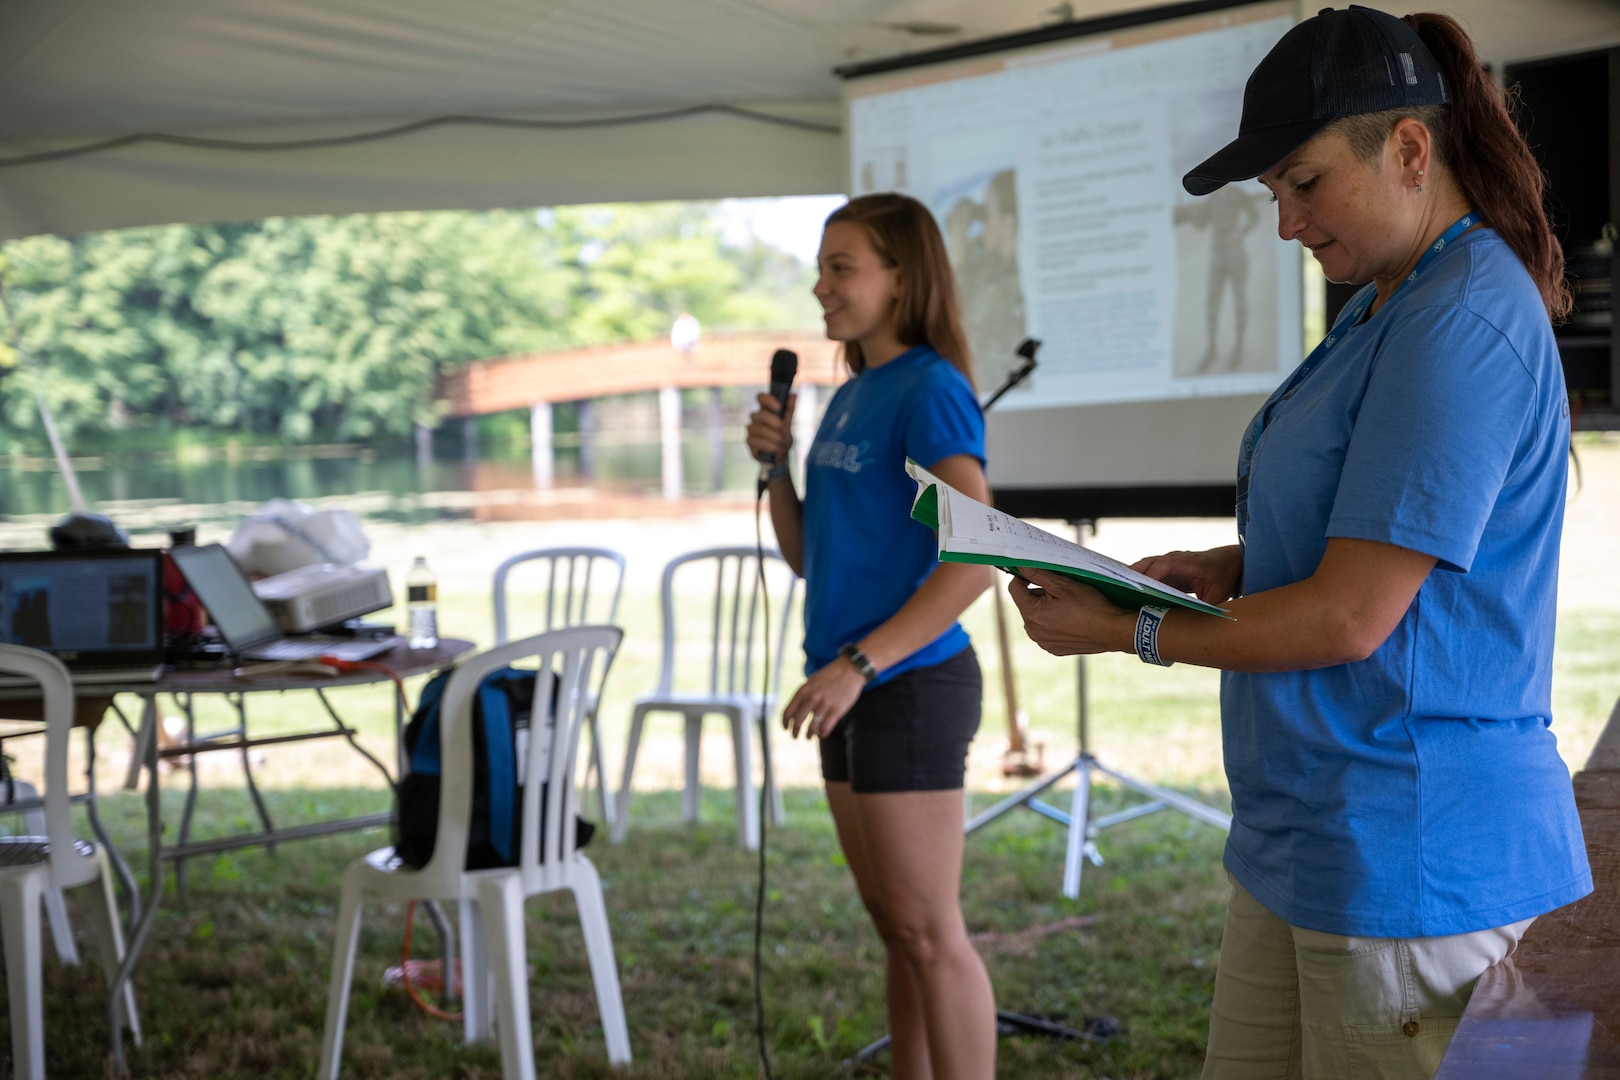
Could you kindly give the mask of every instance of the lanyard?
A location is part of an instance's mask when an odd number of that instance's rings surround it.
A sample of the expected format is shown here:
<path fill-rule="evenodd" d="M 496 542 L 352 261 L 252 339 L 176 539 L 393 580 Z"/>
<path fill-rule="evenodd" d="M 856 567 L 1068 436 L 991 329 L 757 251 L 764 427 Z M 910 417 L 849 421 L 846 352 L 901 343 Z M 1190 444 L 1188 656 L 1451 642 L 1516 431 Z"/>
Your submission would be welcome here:
<path fill-rule="evenodd" d="M 1376 296 L 1376 289 L 1367 292 L 1341 315 L 1330 332 L 1263 407 L 1244 446 L 1239 468 L 1237 510 L 1240 544 L 1246 531 L 1248 482 L 1255 449 L 1275 407 L 1292 396 L 1303 382 L 1318 366 L 1342 337 L 1337 327 L 1353 327 L 1358 324 Z M 1426 249 L 1408 276 L 1396 287 L 1396 291 L 1415 280 L 1443 250 L 1478 222 L 1478 212 L 1471 210 L 1447 228 L 1435 242 Z"/>
<path fill-rule="evenodd" d="M 1442 234 L 1422 255 L 1408 276 L 1396 287 L 1396 291 L 1416 279 L 1442 251 L 1476 223 L 1478 219 L 1476 211 L 1471 211 L 1447 228 Z M 1376 295 L 1375 291 L 1367 294 L 1334 325 L 1354 326 L 1359 322 Z M 1310 367 L 1318 352 L 1325 354 L 1336 344 L 1339 335 L 1331 332 L 1307 361 L 1306 368 Z"/>

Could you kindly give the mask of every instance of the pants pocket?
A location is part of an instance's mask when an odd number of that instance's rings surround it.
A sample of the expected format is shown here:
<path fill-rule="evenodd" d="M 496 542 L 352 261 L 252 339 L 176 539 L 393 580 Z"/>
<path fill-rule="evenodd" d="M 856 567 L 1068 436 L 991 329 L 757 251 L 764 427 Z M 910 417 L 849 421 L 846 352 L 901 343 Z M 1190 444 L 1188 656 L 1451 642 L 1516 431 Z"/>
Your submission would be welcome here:
<path fill-rule="evenodd" d="M 1459 1024 L 1459 1017 L 1420 1017 L 1416 1034 L 1407 1035 L 1402 1024 L 1344 1025 L 1347 1070 L 1345 1075 L 1360 1080 L 1430 1080 L 1435 1074 Z"/>

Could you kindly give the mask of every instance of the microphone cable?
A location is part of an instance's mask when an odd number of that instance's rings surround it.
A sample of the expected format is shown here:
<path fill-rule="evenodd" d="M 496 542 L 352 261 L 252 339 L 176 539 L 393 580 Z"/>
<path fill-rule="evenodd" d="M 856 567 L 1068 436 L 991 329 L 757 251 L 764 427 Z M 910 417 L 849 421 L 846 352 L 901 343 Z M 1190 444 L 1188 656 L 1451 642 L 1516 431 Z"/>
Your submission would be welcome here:
<path fill-rule="evenodd" d="M 763 924 L 767 882 L 767 824 L 769 796 L 773 794 L 775 781 L 769 758 L 769 706 L 772 675 L 769 588 L 763 541 L 762 509 L 772 472 L 778 467 L 774 454 L 755 454 L 761 465 L 756 491 L 755 516 L 757 589 L 761 600 L 763 653 L 759 719 L 761 751 L 764 769 L 758 796 L 757 822 L 758 856 L 753 957 L 756 1034 L 760 1061 L 766 1080 L 774 1080 L 767 1046 L 763 988 Z M 777 415 L 785 418 L 798 365 L 798 356 L 791 350 L 777 349 L 771 358 L 769 392 L 778 404 Z M 785 451 L 780 467 L 786 468 L 788 460 Z M 742 765 L 751 773 L 751 760 Z M 752 652 L 751 632 L 747 648 Z M 791 588 L 787 599 L 791 605 Z"/>
<path fill-rule="evenodd" d="M 774 1080 L 767 1046 L 762 976 L 762 950 L 767 861 L 767 805 L 772 773 L 768 770 L 762 778 L 758 798 L 758 865 L 753 952 L 753 972 L 755 1007 L 755 1023 L 759 1058 L 766 1080 Z M 762 754 L 767 754 L 769 689 L 771 684 L 770 610 L 762 527 L 762 511 L 766 487 L 762 482 L 756 496 L 755 515 L 756 537 L 756 565 L 762 608 L 763 654 L 760 706 L 760 737 Z M 751 770 L 751 760 L 746 766 Z"/>

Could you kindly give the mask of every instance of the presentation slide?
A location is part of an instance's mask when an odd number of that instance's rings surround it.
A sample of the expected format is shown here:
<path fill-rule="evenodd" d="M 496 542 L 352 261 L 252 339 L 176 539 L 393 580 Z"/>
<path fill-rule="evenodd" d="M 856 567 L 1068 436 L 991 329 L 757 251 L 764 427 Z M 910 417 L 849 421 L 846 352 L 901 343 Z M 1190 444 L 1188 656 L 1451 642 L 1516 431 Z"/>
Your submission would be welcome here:
<path fill-rule="evenodd" d="M 898 189 L 925 201 L 941 224 L 956 271 L 980 389 L 988 394 L 1018 362 L 1013 350 L 1027 335 L 1042 340 L 1038 369 L 1001 401 L 991 417 L 991 477 L 999 486 L 1231 483 L 1240 431 L 1257 404 L 1300 361 L 1302 341 L 1299 247 L 1279 240 L 1268 194 L 1258 183 L 1235 184 L 1198 200 L 1182 191 L 1180 176 L 1236 135 L 1245 81 L 1257 62 L 1297 20 L 1294 3 L 1262 3 L 960 59 L 853 76 L 845 81 L 852 194 Z"/>

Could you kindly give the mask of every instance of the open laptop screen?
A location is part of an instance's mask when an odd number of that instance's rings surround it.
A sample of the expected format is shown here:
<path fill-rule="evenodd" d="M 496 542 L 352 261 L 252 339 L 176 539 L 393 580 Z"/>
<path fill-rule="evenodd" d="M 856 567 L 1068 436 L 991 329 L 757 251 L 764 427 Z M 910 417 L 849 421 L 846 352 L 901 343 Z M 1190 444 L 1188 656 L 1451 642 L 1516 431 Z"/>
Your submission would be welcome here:
<path fill-rule="evenodd" d="M 228 551 L 220 544 L 172 549 L 171 555 L 227 646 L 236 653 L 282 636 L 271 614 L 254 592 L 251 585 Z"/>
<path fill-rule="evenodd" d="M 154 550 L 116 549 L 0 554 L 0 641 L 52 652 L 71 667 L 136 666 L 162 661 L 161 552 Z"/>

